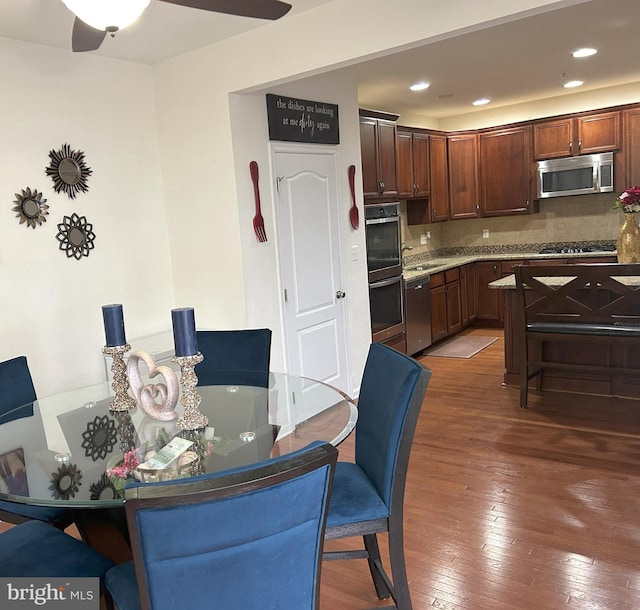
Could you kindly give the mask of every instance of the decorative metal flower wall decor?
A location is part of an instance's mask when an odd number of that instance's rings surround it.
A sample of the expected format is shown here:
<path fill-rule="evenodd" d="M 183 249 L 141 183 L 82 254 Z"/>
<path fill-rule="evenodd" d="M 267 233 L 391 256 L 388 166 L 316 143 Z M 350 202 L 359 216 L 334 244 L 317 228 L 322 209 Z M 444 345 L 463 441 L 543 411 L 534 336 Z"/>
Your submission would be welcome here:
<path fill-rule="evenodd" d="M 99 481 L 90 485 L 90 496 L 91 500 L 100 500 L 115 499 L 119 497 L 119 494 L 111 480 L 104 472 L 99 480 Z"/>
<path fill-rule="evenodd" d="M 36 225 L 40 225 L 47 220 L 45 216 L 49 214 L 48 210 L 49 206 L 45 204 L 47 200 L 42 198 L 42 194 L 35 189 L 33 191 L 28 187 L 20 192 L 22 194 L 15 193 L 16 200 L 13 202 L 16 204 L 11 210 L 18 213 L 16 215 L 20 220 L 20 224 L 26 223 L 26 226 L 35 229 Z"/>
<path fill-rule="evenodd" d="M 106 416 L 96 416 L 93 421 L 88 423 L 86 431 L 82 433 L 83 441 L 81 446 L 85 451 L 85 456 L 90 458 L 94 461 L 106 458 L 106 456 L 112 452 L 117 440 L 116 426 L 114 420 Z"/>
<path fill-rule="evenodd" d="M 55 499 L 69 500 L 71 497 L 75 497 L 75 493 L 79 491 L 79 487 L 81 484 L 82 474 L 76 465 L 62 464 L 57 472 L 52 473 L 51 484 L 48 489 L 52 491 Z"/>
<path fill-rule="evenodd" d="M 75 198 L 77 193 L 81 191 L 84 192 L 88 191 L 87 180 L 88 176 L 92 174 L 92 170 L 85 164 L 83 151 L 72 151 L 70 145 L 64 144 L 59 151 L 52 150 L 48 153 L 51 160 L 50 166 L 46 168 L 46 174 L 51 177 L 54 183 L 54 190 L 58 193 L 62 191 L 66 193 L 71 199 Z"/>
<path fill-rule="evenodd" d="M 86 217 L 81 217 L 74 213 L 70 216 L 63 216 L 63 222 L 57 225 L 58 229 L 58 233 L 55 238 L 60 242 L 59 249 L 65 252 L 68 258 L 75 257 L 78 261 L 84 256 L 88 256 L 90 251 L 94 248 L 94 243 L 95 237 L 92 224 L 87 222 Z"/>

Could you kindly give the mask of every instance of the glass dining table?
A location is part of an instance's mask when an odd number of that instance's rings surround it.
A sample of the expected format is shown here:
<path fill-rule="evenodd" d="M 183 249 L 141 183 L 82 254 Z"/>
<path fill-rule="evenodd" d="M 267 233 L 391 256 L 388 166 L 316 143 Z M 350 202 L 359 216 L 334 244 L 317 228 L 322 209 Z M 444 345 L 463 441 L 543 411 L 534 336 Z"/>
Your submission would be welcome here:
<path fill-rule="evenodd" d="M 197 475 L 251 464 L 296 450 L 317 439 L 337 445 L 354 429 L 357 418 L 357 407 L 347 395 L 325 383 L 287 374 L 270 372 L 268 387 L 242 386 L 197 386 L 201 400 L 199 409 L 208 419 L 208 427 L 194 431 L 180 431 L 175 420 L 163 421 L 152 418 L 138 407 L 125 411 L 110 411 L 114 392 L 108 383 L 81 388 L 40 399 L 0 416 L 0 498 L 24 504 L 73 508 L 80 535 L 93 546 L 96 524 L 120 520 L 119 529 L 126 539 L 122 491 L 125 484 L 133 480 L 150 481 Z M 165 448 L 178 444 L 183 447 L 182 454 L 166 466 L 150 470 L 144 467 Z M 182 415 L 183 409 L 179 400 L 175 412 Z"/>

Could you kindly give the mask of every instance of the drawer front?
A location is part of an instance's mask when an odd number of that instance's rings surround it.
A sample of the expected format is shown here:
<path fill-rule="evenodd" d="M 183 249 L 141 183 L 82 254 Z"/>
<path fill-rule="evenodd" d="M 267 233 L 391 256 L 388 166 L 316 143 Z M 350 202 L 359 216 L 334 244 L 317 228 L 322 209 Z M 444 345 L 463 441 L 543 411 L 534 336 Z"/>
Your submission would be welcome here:
<path fill-rule="evenodd" d="M 459 281 L 460 274 L 459 267 L 455 267 L 457 268 L 450 269 L 445 271 L 445 279 L 446 283 L 454 282 L 455 281 Z"/>

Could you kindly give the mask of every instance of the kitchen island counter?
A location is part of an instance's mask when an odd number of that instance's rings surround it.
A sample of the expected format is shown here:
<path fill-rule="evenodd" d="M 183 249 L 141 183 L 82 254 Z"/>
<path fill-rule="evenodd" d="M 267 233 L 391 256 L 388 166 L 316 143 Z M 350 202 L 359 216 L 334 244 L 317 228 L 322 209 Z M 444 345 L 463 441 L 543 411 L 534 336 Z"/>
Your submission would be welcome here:
<path fill-rule="evenodd" d="M 601 343 L 582 340 L 578 342 L 556 341 L 545 341 L 543 348 L 543 360 L 551 365 L 544 375 L 542 381 L 542 390 L 552 390 L 596 395 L 635 398 L 640 398 L 640 345 L 626 344 L 615 344 L 605 345 Z M 515 276 L 513 274 L 489 283 L 490 288 L 504 291 L 504 340 L 505 360 L 504 385 L 520 386 L 522 343 L 521 333 L 517 332 L 523 323 L 522 316 L 517 304 Z M 564 285 L 571 280 L 571 276 L 545 277 L 543 282 L 550 286 Z M 640 275 L 620 278 L 620 282 L 635 287 L 640 286 Z M 583 367 L 601 367 L 610 371 L 586 372 Z M 628 371 L 624 375 L 615 369 L 623 368 Z M 557 368 L 553 369 L 553 363 L 557 364 Z"/>

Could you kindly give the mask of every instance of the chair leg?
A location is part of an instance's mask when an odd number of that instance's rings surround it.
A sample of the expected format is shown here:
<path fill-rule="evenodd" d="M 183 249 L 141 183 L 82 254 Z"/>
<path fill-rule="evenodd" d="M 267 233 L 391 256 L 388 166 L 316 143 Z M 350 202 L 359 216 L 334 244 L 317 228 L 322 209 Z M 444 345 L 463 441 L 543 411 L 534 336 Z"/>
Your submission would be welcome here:
<path fill-rule="evenodd" d="M 521 360 L 520 367 L 521 365 L 520 378 L 520 408 L 527 408 L 528 396 L 529 371 L 528 348 L 528 339 L 525 334 L 523 341 L 523 347 L 521 351 Z"/>
<path fill-rule="evenodd" d="M 378 598 L 382 600 L 390 598 L 390 591 L 382 575 L 378 566 L 381 566 L 381 558 L 376 534 L 370 534 L 363 536 L 364 545 L 368 555 L 367 559 L 371 575 L 376 591 Z"/>
<path fill-rule="evenodd" d="M 389 530 L 389 549 L 391 572 L 393 581 L 394 595 L 394 599 L 398 610 L 412 610 L 412 606 L 406 570 L 405 561 L 402 524 L 394 524 L 394 520 L 391 518 Z"/>

